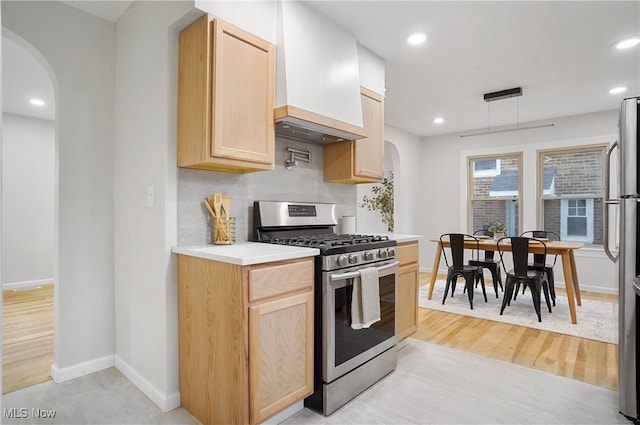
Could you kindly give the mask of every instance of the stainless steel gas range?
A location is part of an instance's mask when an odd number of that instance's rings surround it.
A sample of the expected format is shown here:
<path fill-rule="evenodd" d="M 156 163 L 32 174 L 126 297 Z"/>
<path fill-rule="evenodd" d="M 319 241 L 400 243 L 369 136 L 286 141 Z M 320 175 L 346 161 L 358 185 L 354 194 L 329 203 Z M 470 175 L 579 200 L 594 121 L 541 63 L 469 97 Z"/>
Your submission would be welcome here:
<path fill-rule="evenodd" d="M 321 254 L 315 259 L 315 310 L 314 393 L 305 400 L 305 405 L 327 416 L 395 369 L 397 363 L 395 325 L 395 298 L 398 267 L 399 262 L 396 258 L 396 242 L 385 236 L 344 234 L 336 234 L 335 204 L 321 203 L 255 201 L 253 219 L 254 241 L 319 248 Z M 380 320 L 369 327 L 357 330 L 352 328 L 351 304 L 354 279 L 359 278 L 361 270 L 372 267 L 377 271 L 380 302 Z"/>

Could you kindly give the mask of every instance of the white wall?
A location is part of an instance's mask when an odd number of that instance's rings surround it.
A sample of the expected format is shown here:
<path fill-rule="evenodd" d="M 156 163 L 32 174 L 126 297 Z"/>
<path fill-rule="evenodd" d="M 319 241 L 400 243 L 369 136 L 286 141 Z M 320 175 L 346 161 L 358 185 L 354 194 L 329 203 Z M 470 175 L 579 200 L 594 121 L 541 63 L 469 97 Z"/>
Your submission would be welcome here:
<path fill-rule="evenodd" d="M 165 412 L 179 406 L 178 364 L 177 275 L 175 259 L 170 250 L 176 243 L 177 226 L 176 207 L 177 197 L 176 136 L 178 31 L 200 16 L 189 1 L 168 2 L 135 2 L 118 21 L 116 28 L 115 176 L 115 204 L 112 208 L 115 219 L 115 286 L 116 366 Z M 155 191 L 155 204 L 147 204 L 147 191 L 150 186 Z"/>
<path fill-rule="evenodd" d="M 435 244 L 427 241 L 449 231 L 470 231 L 466 227 L 466 156 L 519 151 L 523 153 L 523 182 L 521 206 L 523 217 L 523 229 L 536 229 L 536 170 L 537 150 L 558 148 L 598 143 L 610 143 L 616 139 L 618 111 L 612 110 L 570 117 L 556 118 L 552 127 L 461 138 L 458 133 L 424 138 L 422 161 L 420 201 L 420 209 L 424 211 L 424 219 L 420 222 L 421 233 L 425 235 L 425 242 L 421 247 L 420 263 L 423 269 L 430 271 L 435 251 Z M 587 290 L 616 294 L 615 266 L 605 255 L 601 248 L 583 248 L 575 253 L 581 288 Z M 557 266 L 556 274 L 559 283 L 563 281 L 561 267 Z M 440 272 L 444 271 L 444 264 L 440 264 Z"/>
<path fill-rule="evenodd" d="M 113 229 L 113 128 L 114 106 L 114 43 L 115 29 L 113 24 L 57 2 L 2 1 L 3 28 L 26 41 L 45 61 L 44 66 L 50 71 L 56 94 L 56 138 L 58 205 L 55 236 L 57 253 L 55 275 L 56 286 L 55 299 L 55 349 L 52 370 L 55 380 L 65 380 L 113 364 L 114 342 Z"/>
<path fill-rule="evenodd" d="M 2 136 L 3 211 L 2 218 L 2 281 L 3 288 L 52 283 L 54 274 L 54 201 L 55 179 L 55 122 L 6 113 L 3 117 Z"/>
<path fill-rule="evenodd" d="M 385 145 L 385 170 L 394 170 L 394 232 L 402 234 L 422 234 L 421 219 L 423 215 L 417 205 L 421 195 L 420 180 L 419 176 L 424 172 L 421 168 L 421 161 L 422 140 L 414 135 L 392 126 L 386 124 L 384 129 Z M 361 233 L 386 233 L 386 228 L 381 222 L 379 213 L 368 211 L 358 206 L 356 217 L 357 231 Z M 364 195 L 369 193 L 372 185 L 366 184 L 357 186 L 357 203 L 360 204 Z M 424 242 L 420 242 L 421 249 Z"/>

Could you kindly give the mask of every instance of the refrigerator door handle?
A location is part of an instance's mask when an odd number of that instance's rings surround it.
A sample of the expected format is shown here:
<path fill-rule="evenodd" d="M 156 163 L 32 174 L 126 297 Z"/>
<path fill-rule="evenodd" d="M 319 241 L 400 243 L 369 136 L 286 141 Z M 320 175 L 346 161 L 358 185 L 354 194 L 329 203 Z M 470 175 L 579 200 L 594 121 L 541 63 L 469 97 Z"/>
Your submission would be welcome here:
<path fill-rule="evenodd" d="M 611 261 L 617 262 L 620 253 L 613 254 L 610 249 L 609 244 L 610 227 L 609 220 L 609 211 L 610 205 L 617 205 L 621 202 L 617 199 L 610 199 L 610 186 L 611 182 L 610 173 L 610 167 L 613 150 L 618 147 L 618 143 L 616 140 L 608 150 L 606 155 L 605 168 L 604 166 L 605 177 L 604 192 L 605 202 L 603 202 L 603 220 L 604 224 L 603 229 L 603 239 L 604 251 Z"/>

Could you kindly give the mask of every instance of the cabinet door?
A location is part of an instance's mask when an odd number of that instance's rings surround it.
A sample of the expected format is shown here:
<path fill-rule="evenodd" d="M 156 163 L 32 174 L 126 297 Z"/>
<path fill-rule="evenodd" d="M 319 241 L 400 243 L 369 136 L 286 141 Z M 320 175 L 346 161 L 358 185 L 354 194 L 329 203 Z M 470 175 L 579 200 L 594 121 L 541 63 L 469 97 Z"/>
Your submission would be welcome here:
<path fill-rule="evenodd" d="M 398 256 L 400 263 L 397 288 L 397 298 L 396 329 L 397 337 L 399 341 L 411 335 L 417 331 L 418 323 L 418 302 L 419 280 L 419 246 L 417 242 L 400 243 L 397 248 Z"/>
<path fill-rule="evenodd" d="M 274 152 L 275 138 L 273 114 L 275 86 L 275 47 L 269 43 L 227 23 L 213 19 L 214 47 L 212 70 L 212 139 L 211 152 L 213 156 L 270 164 L 274 164 Z"/>
<path fill-rule="evenodd" d="M 313 291 L 285 297 L 272 301 L 251 305 L 249 311 L 250 420 L 252 424 L 261 422 L 312 393 L 313 383 Z"/>
<path fill-rule="evenodd" d="M 398 282 L 396 290 L 397 294 L 396 325 L 396 332 L 398 341 L 400 341 L 416 332 L 418 323 L 418 264 L 400 268 L 398 275 Z"/>
<path fill-rule="evenodd" d="M 368 133 L 368 137 L 354 141 L 354 172 L 355 176 L 368 178 L 381 179 L 383 176 L 384 165 L 383 161 L 384 155 L 384 123 L 383 98 L 377 94 L 369 90 L 362 88 L 361 93 L 363 120 L 363 125 Z"/>

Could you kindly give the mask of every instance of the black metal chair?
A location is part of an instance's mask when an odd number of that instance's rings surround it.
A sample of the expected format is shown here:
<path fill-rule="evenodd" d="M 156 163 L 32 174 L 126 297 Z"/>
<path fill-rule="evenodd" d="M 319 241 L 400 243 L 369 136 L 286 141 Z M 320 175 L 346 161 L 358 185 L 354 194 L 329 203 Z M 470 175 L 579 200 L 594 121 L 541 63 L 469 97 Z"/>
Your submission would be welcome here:
<path fill-rule="evenodd" d="M 546 260 L 546 244 L 538 239 L 522 237 L 507 237 L 499 240 L 497 245 L 501 263 L 506 275 L 505 286 L 500 315 L 502 315 L 507 305 L 510 305 L 515 290 L 517 285 L 521 284 L 530 289 L 532 295 L 534 307 L 539 321 L 541 323 L 541 290 L 544 291 L 545 300 L 550 313 L 552 312 L 551 307 L 547 278 L 545 271 L 529 269 L 527 264 L 530 251 L 530 244 L 541 244 L 544 248 L 542 255 Z M 507 271 L 504 260 L 505 248 L 506 243 L 510 243 L 514 269 Z"/>
<path fill-rule="evenodd" d="M 474 265 L 479 266 L 490 271 L 496 296 L 496 298 L 499 298 L 498 290 L 498 286 L 504 291 L 499 261 L 500 260 L 494 259 L 494 251 L 484 251 L 484 259 L 472 260 L 469 261 L 469 265 Z M 487 230 L 478 230 L 473 233 L 473 236 L 485 236 L 493 238 L 493 233 Z"/>
<path fill-rule="evenodd" d="M 476 248 L 472 249 L 472 258 L 478 259 L 479 251 L 479 241 L 475 236 L 459 233 L 447 233 L 440 236 L 440 241 L 443 248 L 444 259 L 448 269 L 445 289 L 442 304 L 444 304 L 451 285 L 451 296 L 453 297 L 458 276 L 464 277 L 465 281 L 465 289 L 467 293 L 471 309 L 473 309 L 474 287 L 474 283 L 479 279 L 484 297 L 485 302 L 487 302 L 486 292 L 482 267 L 475 265 L 464 265 L 464 242 L 465 238 L 471 239 L 475 241 Z M 450 265 L 444 246 L 444 240 L 448 238 L 450 245 L 449 251 L 450 251 L 452 263 Z"/>
<path fill-rule="evenodd" d="M 533 261 L 528 263 L 528 267 L 533 270 L 540 270 L 546 272 L 548 280 L 549 289 L 553 305 L 556 306 L 556 298 L 555 287 L 554 272 L 553 270 L 556 264 L 557 259 L 557 255 L 553 255 L 553 262 L 547 262 L 542 258 L 541 254 L 533 254 Z M 550 241 L 560 241 L 560 236 L 556 233 L 551 231 L 537 230 L 532 231 L 525 231 L 519 236 L 540 239 L 546 239 Z M 517 292 L 513 295 L 517 295 Z"/>

